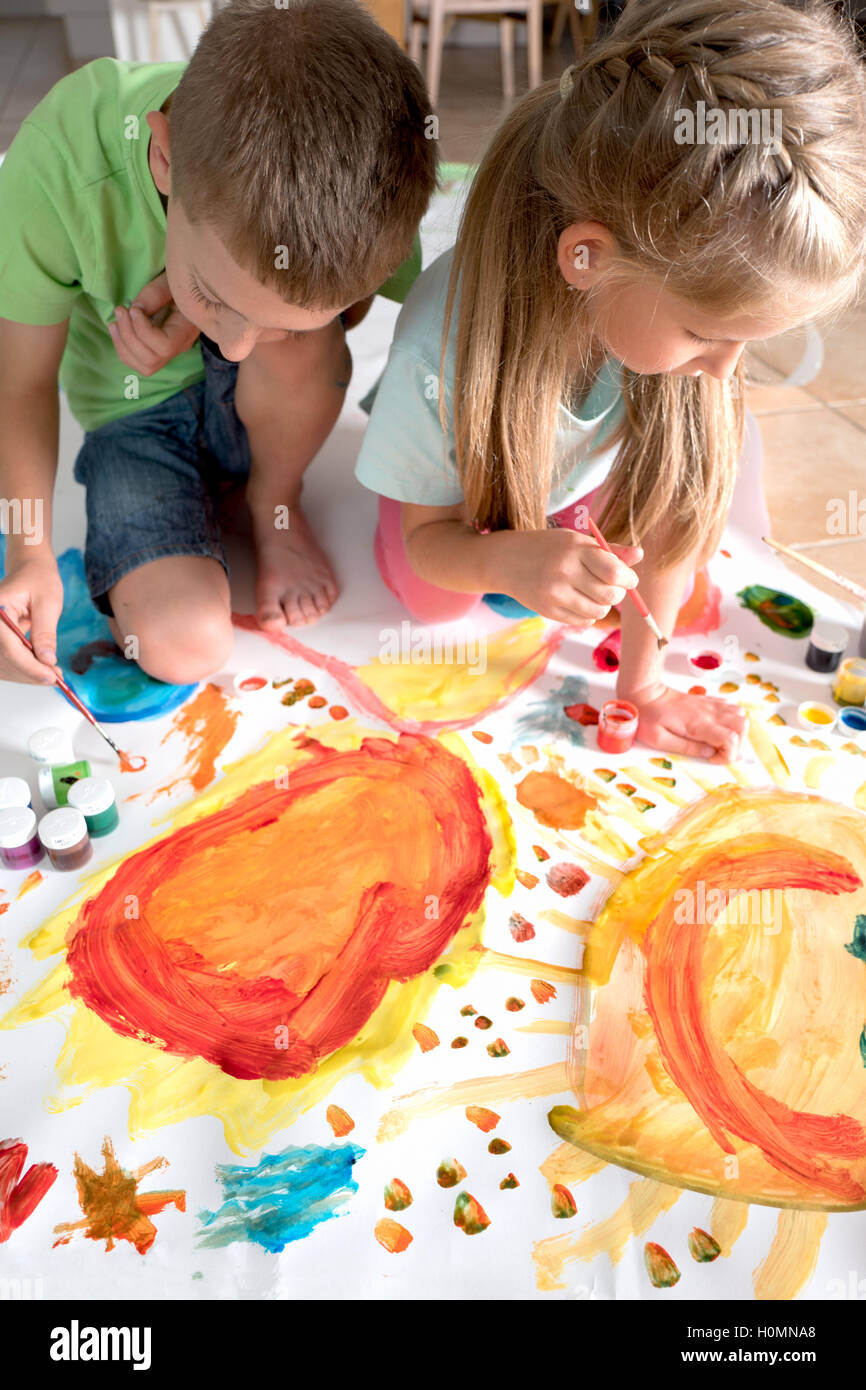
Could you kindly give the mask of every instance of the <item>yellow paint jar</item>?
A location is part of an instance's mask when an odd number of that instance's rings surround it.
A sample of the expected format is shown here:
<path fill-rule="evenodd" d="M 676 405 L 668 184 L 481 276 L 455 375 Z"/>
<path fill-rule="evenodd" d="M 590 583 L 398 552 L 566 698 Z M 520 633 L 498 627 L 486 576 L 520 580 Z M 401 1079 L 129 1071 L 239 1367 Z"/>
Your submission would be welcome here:
<path fill-rule="evenodd" d="M 828 705 L 813 701 L 805 701 L 798 706 L 798 722 L 802 728 L 814 732 L 816 728 L 820 728 L 825 732 L 829 732 L 836 723 L 837 711 Z"/>
<path fill-rule="evenodd" d="M 838 704 L 861 706 L 866 704 L 866 659 L 854 657 L 845 659 L 840 665 L 833 688 L 833 698 Z"/>

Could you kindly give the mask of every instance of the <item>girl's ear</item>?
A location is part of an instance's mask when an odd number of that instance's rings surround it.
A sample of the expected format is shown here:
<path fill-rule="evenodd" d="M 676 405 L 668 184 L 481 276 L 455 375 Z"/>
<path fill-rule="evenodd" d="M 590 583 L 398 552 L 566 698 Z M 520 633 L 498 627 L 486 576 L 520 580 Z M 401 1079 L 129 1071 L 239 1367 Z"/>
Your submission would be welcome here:
<path fill-rule="evenodd" d="M 152 176 L 159 191 L 167 197 L 170 193 L 170 154 L 169 121 L 161 111 L 152 111 L 146 114 L 146 121 L 151 131 L 149 150 L 149 164 Z"/>
<path fill-rule="evenodd" d="M 615 242 L 610 232 L 601 223 L 588 221 L 570 225 L 559 236 L 557 259 L 560 271 L 571 289 L 587 289 L 591 287 L 604 261 L 615 249 Z"/>

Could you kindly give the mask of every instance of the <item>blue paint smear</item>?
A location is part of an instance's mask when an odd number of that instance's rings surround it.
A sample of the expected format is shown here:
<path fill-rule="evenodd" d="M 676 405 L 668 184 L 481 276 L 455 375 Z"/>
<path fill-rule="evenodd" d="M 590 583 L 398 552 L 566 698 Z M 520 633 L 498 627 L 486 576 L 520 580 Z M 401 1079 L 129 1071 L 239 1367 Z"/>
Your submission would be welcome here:
<path fill-rule="evenodd" d="M 326 1148 L 313 1145 L 302 1148 L 291 1146 L 280 1153 L 263 1155 L 257 1166 L 217 1165 L 215 1170 L 226 1199 L 217 1212 L 200 1211 L 198 1216 L 202 1226 L 198 1241 L 200 1247 L 222 1247 L 238 1241 L 252 1242 L 275 1254 L 283 1251 L 288 1243 L 305 1238 L 321 1222 L 340 1214 L 336 1209 L 345 1204 L 359 1188 L 352 1176 L 352 1167 L 365 1153 L 364 1149 L 350 1143 Z"/>
<path fill-rule="evenodd" d="M 133 661 L 128 660 L 118 651 L 95 654 L 86 673 L 79 674 L 71 669 L 71 660 L 83 646 L 95 642 L 114 643 L 107 618 L 93 605 L 86 582 L 83 557 L 79 549 L 71 548 L 58 557 L 58 566 L 64 590 L 64 605 L 58 628 L 58 663 L 69 686 L 101 723 L 124 722 L 157 718 L 179 707 L 196 689 L 195 684 L 173 685 L 153 680 Z M 5 553 L 5 538 L 0 534 L 0 576 L 2 576 Z"/>
<path fill-rule="evenodd" d="M 866 914 L 856 914 L 852 942 L 845 945 L 845 949 L 859 959 L 866 961 Z"/>
<path fill-rule="evenodd" d="M 509 595 L 494 593 L 490 593 L 483 596 L 484 603 L 495 612 L 501 616 L 514 619 L 520 619 L 539 616 L 535 611 L 531 610 Z"/>
<path fill-rule="evenodd" d="M 511 747 L 544 736 L 552 736 L 579 746 L 586 746 L 585 729 L 565 714 L 565 707 L 578 703 L 588 703 L 588 684 L 582 676 L 564 676 L 559 685 L 542 699 L 531 702 L 516 723 Z"/>

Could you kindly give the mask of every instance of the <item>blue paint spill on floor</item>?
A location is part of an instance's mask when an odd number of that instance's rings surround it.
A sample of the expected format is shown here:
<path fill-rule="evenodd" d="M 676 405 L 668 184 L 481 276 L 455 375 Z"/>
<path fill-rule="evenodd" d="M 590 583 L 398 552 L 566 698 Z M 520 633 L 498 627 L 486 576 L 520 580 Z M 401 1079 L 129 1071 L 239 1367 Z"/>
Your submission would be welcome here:
<path fill-rule="evenodd" d="M 350 1143 L 327 1147 L 290 1147 L 277 1154 L 264 1154 L 257 1166 L 217 1165 L 216 1174 L 226 1199 L 216 1212 L 201 1211 L 198 1215 L 202 1228 L 198 1235 L 198 1247 L 222 1247 L 238 1241 L 254 1242 L 272 1253 L 282 1252 L 289 1243 L 307 1237 L 320 1222 L 341 1214 L 338 1210 L 359 1189 L 351 1170 L 366 1150 Z"/>
<path fill-rule="evenodd" d="M 94 653 L 86 672 L 73 672 L 70 662 L 84 645 L 103 642 L 114 645 L 107 618 L 92 603 L 86 581 L 82 553 L 71 547 L 58 558 L 58 566 L 64 590 L 64 605 L 58 629 L 58 663 L 69 686 L 101 723 L 122 722 L 157 718 L 179 707 L 196 689 L 195 684 L 173 685 L 153 680 L 133 660 L 127 660 L 119 651 Z M 0 576 L 3 572 L 6 539 L 0 535 Z"/>
<path fill-rule="evenodd" d="M 543 736 L 553 736 L 579 746 L 586 746 L 585 729 L 565 713 L 565 707 L 578 703 L 588 703 L 588 684 L 582 676 L 564 676 L 559 685 L 542 699 L 531 702 L 516 722 L 511 747 L 519 745 Z"/>

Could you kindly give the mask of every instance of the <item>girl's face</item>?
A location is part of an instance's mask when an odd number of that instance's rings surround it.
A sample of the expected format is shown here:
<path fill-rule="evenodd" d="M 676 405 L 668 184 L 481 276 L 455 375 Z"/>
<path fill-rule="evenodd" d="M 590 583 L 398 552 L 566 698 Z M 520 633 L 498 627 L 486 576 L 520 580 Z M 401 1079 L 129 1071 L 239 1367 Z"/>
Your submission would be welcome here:
<path fill-rule="evenodd" d="M 570 286 L 591 291 L 590 304 L 596 330 L 611 355 L 637 374 L 709 375 L 722 380 L 732 376 L 745 346 L 751 341 L 763 341 L 809 321 L 810 315 L 799 312 L 786 318 L 778 315 L 765 319 L 743 316 L 716 321 L 669 291 L 652 287 L 604 286 L 601 275 L 606 257 L 612 254 L 614 244 L 609 232 L 600 223 L 588 222 L 569 227 L 560 237 L 559 267 Z"/>

